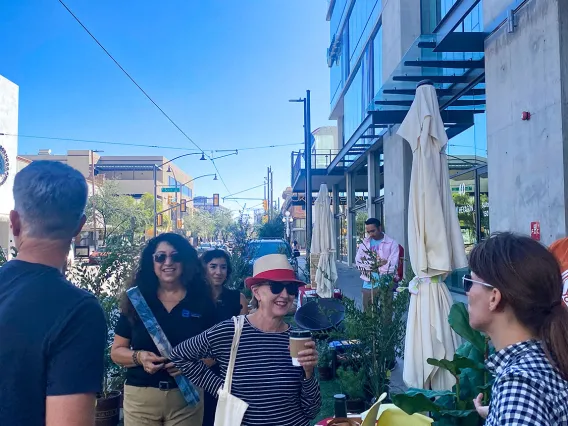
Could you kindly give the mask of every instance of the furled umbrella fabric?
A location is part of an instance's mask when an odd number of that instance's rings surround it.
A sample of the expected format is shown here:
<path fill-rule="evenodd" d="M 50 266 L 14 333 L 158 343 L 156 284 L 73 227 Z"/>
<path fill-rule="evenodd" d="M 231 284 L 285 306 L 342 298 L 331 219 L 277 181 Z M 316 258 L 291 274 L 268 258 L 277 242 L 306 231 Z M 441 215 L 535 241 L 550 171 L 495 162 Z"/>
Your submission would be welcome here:
<path fill-rule="evenodd" d="M 317 284 L 316 292 L 321 297 L 330 299 L 333 295 L 335 281 L 337 280 L 334 222 L 330 206 L 331 202 L 326 184 L 322 184 L 314 206 L 314 224 L 312 233 L 311 250 L 311 254 L 319 254 L 319 259 L 315 276 L 315 280 Z"/>
<path fill-rule="evenodd" d="M 409 387 L 440 389 L 450 389 L 456 381 L 448 372 L 429 365 L 426 360 L 430 358 L 452 358 L 460 342 L 459 337 L 450 329 L 447 319 L 453 301 L 443 279 L 455 269 L 467 266 L 463 239 L 449 184 L 449 177 L 447 157 L 445 152 L 448 140 L 440 113 L 435 87 L 429 84 L 418 86 L 415 99 L 405 119 L 397 133 L 409 143 L 413 153 L 412 173 L 409 200 L 408 229 L 408 249 L 411 265 L 416 277 L 410 285 L 411 297 L 407 326 L 403 379 Z"/>

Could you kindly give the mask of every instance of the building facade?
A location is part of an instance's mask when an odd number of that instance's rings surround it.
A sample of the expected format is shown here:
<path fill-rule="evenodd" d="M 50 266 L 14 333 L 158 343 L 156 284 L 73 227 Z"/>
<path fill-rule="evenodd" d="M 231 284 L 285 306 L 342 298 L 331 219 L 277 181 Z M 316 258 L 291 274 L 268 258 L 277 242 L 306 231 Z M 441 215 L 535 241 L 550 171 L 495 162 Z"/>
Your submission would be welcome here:
<path fill-rule="evenodd" d="M 11 254 L 10 248 L 13 244 L 13 237 L 10 230 L 9 219 L 9 213 L 14 207 L 13 189 L 14 177 L 17 172 L 17 159 L 18 137 L 13 135 L 18 135 L 18 119 L 19 87 L 15 84 L 0 75 L 0 250 L 2 250 L 5 256 L 9 258 Z"/>
<path fill-rule="evenodd" d="M 329 161 L 317 163 L 318 170 L 312 170 L 314 192 L 319 186 L 316 181 L 324 181 L 333 189 L 334 211 L 337 221 L 339 258 L 349 264 L 353 262 L 357 243 L 364 233 L 363 221 L 371 215 L 383 221 L 386 232 L 406 246 L 408 202 L 412 155 L 409 144 L 396 134 L 414 98 L 417 83 L 428 78 L 436 86 L 442 115 L 449 138 L 447 149 L 452 192 L 467 250 L 494 231 L 511 231 L 530 234 L 547 244 L 567 234 L 568 162 L 568 117 L 566 113 L 568 70 L 568 28 L 560 23 L 568 21 L 568 2 L 561 0 L 330 0 L 327 16 L 330 26 L 330 45 L 327 52 L 330 71 L 330 118 L 338 123 L 338 151 Z M 305 190 L 305 170 L 292 168 L 292 191 L 299 193 Z M 449 278 L 451 288 L 460 292 L 459 272 Z"/>

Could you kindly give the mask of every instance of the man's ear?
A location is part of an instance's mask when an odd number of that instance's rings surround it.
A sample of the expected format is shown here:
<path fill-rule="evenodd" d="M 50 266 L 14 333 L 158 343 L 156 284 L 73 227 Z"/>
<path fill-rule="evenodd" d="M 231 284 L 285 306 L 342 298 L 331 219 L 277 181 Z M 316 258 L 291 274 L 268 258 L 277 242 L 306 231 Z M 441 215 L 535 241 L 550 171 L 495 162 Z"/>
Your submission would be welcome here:
<path fill-rule="evenodd" d="M 14 210 L 11 210 L 9 214 L 10 222 L 10 227 L 12 231 L 12 235 L 15 237 L 19 237 L 20 236 L 22 231 L 21 230 L 22 226 L 21 225 L 21 220 L 20 216 L 18 212 Z"/>
<path fill-rule="evenodd" d="M 86 222 L 86 216 L 84 213 L 81 218 L 80 223 L 77 229 L 74 233 L 73 236 L 76 237 L 81 231 Z"/>

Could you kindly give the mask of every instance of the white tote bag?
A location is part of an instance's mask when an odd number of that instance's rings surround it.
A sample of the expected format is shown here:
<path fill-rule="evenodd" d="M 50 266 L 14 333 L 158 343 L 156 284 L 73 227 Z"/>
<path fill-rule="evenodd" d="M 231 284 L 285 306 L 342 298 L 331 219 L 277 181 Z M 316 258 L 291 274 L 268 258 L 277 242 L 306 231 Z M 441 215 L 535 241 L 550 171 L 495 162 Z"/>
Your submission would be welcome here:
<path fill-rule="evenodd" d="M 240 338 L 244 323 L 244 316 L 233 317 L 235 329 L 225 381 L 222 388 L 218 392 L 218 402 L 215 417 L 214 426 L 241 426 L 242 420 L 248 407 L 247 403 L 231 394 L 232 379 Z"/>

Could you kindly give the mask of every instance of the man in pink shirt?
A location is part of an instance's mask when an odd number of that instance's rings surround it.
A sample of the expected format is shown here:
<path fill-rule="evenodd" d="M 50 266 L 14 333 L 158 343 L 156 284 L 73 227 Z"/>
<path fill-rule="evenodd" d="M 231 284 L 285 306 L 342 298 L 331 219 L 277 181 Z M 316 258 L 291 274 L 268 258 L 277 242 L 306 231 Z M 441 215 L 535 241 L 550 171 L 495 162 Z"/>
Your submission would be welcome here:
<path fill-rule="evenodd" d="M 375 218 L 369 218 L 365 223 L 365 228 L 367 236 L 359 246 L 357 252 L 355 260 L 356 266 L 361 272 L 362 285 L 363 307 L 367 306 L 370 302 L 371 298 L 371 293 L 376 294 L 376 289 L 378 288 L 381 276 L 386 275 L 395 275 L 397 270 L 399 261 L 399 245 L 395 240 L 384 234 L 379 220 Z M 371 252 L 376 253 L 376 261 L 373 257 Z"/>

